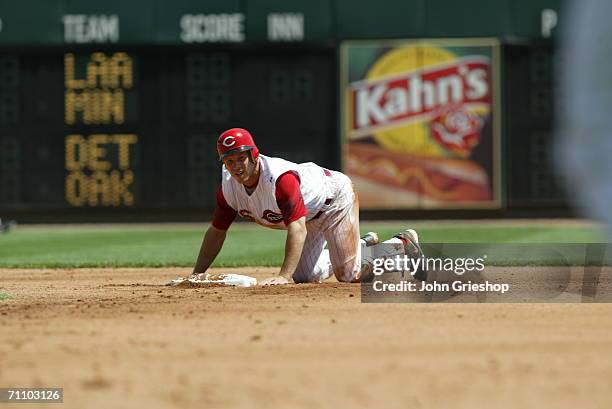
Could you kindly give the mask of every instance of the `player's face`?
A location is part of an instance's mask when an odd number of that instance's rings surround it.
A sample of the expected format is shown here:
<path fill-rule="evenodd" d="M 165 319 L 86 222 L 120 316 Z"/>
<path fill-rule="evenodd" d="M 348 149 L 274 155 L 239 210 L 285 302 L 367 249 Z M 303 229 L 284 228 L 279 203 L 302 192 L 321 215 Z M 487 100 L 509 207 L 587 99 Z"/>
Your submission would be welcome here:
<path fill-rule="evenodd" d="M 245 152 L 239 152 L 228 156 L 223 161 L 226 167 L 233 177 L 240 183 L 247 185 L 251 185 L 256 165 L 251 162 L 249 153 Z"/>

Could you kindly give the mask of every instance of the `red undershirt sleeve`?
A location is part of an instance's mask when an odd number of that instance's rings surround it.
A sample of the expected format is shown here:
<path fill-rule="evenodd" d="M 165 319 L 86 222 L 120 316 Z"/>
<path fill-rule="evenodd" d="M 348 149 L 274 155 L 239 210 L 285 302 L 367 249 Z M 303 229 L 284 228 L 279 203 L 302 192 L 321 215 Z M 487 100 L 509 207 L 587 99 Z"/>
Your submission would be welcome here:
<path fill-rule="evenodd" d="M 298 175 L 291 171 L 282 174 L 278 179 L 277 178 L 275 195 L 277 204 L 281 211 L 285 225 L 287 225 L 307 215 L 307 211 L 305 207 L 300 188 L 300 181 Z"/>
<path fill-rule="evenodd" d="M 221 186 L 220 185 L 216 193 L 216 206 L 213 217 L 212 224 L 215 228 L 222 230 L 228 230 L 230 226 L 234 220 L 237 214 L 236 210 L 230 207 L 226 200 L 225 200 Z"/>

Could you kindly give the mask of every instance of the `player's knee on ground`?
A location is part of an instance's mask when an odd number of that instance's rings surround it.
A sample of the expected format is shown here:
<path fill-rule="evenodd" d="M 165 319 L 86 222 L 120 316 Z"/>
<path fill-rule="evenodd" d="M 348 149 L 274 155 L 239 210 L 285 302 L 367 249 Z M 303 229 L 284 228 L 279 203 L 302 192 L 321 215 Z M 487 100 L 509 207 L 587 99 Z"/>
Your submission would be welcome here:
<path fill-rule="evenodd" d="M 354 262 L 349 262 L 340 267 L 334 269 L 334 274 L 337 280 L 341 282 L 356 282 L 359 278 L 359 273 L 361 268 L 360 263 Z"/>
<path fill-rule="evenodd" d="M 295 274 L 292 276 L 293 281 L 297 284 L 308 283 L 308 276 Z"/>
<path fill-rule="evenodd" d="M 323 276 L 315 274 L 298 274 L 297 272 L 293 274 L 292 278 L 294 282 L 294 283 L 298 284 L 307 283 L 320 283 L 324 281 L 329 277 L 329 272 L 327 275 Z"/>

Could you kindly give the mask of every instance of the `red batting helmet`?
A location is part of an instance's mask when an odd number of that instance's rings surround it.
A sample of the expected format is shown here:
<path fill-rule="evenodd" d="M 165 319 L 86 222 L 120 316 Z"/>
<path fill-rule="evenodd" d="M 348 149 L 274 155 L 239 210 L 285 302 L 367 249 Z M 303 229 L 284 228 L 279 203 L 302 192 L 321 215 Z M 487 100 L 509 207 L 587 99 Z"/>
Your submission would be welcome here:
<path fill-rule="evenodd" d="M 231 128 L 231 129 L 224 131 L 219 137 L 217 141 L 217 149 L 219 156 L 219 160 L 223 160 L 227 156 L 236 153 L 246 151 L 250 151 L 254 161 L 256 160 L 259 154 L 259 150 L 255 144 L 252 136 L 247 130 L 240 128 Z"/>

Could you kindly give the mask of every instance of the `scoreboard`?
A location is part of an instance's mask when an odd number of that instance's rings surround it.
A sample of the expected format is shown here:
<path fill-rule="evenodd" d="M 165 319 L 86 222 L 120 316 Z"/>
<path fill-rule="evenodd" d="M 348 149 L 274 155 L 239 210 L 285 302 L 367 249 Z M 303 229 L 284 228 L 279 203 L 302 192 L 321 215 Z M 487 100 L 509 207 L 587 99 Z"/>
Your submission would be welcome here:
<path fill-rule="evenodd" d="M 504 168 L 502 205 L 519 206 L 532 203 L 535 196 L 545 205 L 559 203 L 560 193 L 551 187 L 551 166 L 538 158 L 548 151 L 552 133 L 550 114 L 545 113 L 551 99 L 553 59 L 550 50 L 534 46 L 533 40 L 553 41 L 560 31 L 561 0 L 466 0 L 460 3 L 449 0 L 241 0 L 132 0 L 24 0 L 0 2 L 0 217 L 54 214 L 83 215 L 89 221 L 102 214 L 136 213 L 146 211 L 211 211 L 221 172 L 214 145 L 218 134 L 229 127 L 244 127 L 252 131 L 262 152 L 298 162 L 311 161 L 339 170 L 347 149 L 342 133 L 342 74 L 340 66 L 342 43 L 362 41 L 493 38 L 502 48 L 501 108 L 505 116 L 500 136 L 514 157 L 536 163 L 528 176 L 512 178 L 528 171 L 519 166 Z M 366 62 L 378 60 L 378 51 L 354 54 L 352 62 L 366 70 Z M 530 86 L 516 87 L 527 78 Z"/>
<path fill-rule="evenodd" d="M 283 156 L 296 161 L 316 161 L 326 166 L 338 167 L 338 153 L 335 75 L 335 53 L 332 47 L 283 47 L 261 46 L 253 48 L 225 47 L 201 49 L 185 47 L 153 46 L 109 47 L 74 46 L 5 50 L 0 58 L 0 208 L 12 210 L 90 208 L 211 208 L 214 204 L 214 191 L 219 183 L 220 167 L 216 154 L 216 136 L 226 128 L 240 126 L 251 129 L 263 153 Z"/>

